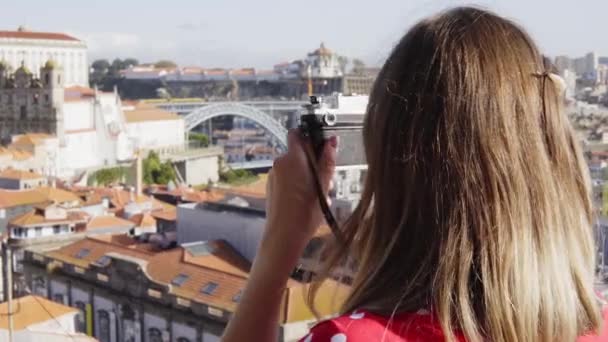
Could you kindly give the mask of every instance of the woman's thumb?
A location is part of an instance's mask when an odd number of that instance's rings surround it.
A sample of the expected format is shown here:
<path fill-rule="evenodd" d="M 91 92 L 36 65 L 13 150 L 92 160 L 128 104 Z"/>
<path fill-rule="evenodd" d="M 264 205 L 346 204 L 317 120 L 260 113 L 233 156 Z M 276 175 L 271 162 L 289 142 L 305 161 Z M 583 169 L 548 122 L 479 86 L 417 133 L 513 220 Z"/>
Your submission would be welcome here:
<path fill-rule="evenodd" d="M 335 171 L 337 152 L 338 142 L 338 138 L 335 136 L 331 136 L 333 137 L 328 138 L 324 146 L 320 160 L 319 159 L 318 169 L 320 180 L 322 183 L 323 189 L 327 192 L 329 189 L 329 185 Z"/>

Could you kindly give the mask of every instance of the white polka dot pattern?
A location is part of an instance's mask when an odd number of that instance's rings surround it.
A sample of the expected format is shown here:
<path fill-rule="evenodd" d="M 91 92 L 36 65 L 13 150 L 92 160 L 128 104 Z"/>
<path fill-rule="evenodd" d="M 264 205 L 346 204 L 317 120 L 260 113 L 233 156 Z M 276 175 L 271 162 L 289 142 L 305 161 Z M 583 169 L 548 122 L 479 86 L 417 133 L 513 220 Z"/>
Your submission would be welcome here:
<path fill-rule="evenodd" d="M 333 336 L 332 337 L 330 341 L 331 342 L 347 342 L 347 338 L 345 334 L 341 333 L 340 333 Z"/>
<path fill-rule="evenodd" d="M 364 312 L 360 312 L 354 311 L 354 313 L 353 311 L 349 317 L 354 320 L 358 320 L 364 318 L 365 314 Z"/>
<path fill-rule="evenodd" d="M 427 310 L 425 309 L 421 309 L 417 311 L 416 314 L 421 315 L 428 315 L 431 313 Z"/>

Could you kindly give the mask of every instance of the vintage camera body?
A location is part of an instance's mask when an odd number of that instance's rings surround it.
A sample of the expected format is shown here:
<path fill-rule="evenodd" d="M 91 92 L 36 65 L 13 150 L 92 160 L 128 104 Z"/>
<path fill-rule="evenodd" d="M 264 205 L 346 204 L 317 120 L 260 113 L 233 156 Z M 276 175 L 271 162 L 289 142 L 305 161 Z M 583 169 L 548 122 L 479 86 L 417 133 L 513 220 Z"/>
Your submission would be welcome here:
<path fill-rule="evenodd" d="M 337 166 L 343 166 L 366 165 L 366 159 L 362 141 L 363 115 L 338 114 L 335 110 L 330 109 L 322 105 L 318 100 L 316 96 L 310 96 L 310 103 L 303 106 L 304 110 L 300 117 L 300 123 L 299 127 L 302 134 L 310 139 L 313 146 L 315 156 L 319 158 L 324 146 L 326 139 L 332 136 L 337 136 L 339 142 L 337 159 L 336 162 Z"/>

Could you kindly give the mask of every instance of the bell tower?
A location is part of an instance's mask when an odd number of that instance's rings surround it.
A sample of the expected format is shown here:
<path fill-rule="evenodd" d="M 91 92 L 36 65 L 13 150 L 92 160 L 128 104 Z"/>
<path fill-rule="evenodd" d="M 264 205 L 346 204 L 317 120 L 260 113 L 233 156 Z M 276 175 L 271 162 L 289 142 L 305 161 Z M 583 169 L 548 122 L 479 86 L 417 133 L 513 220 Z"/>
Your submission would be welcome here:
<path fill-rule="evenodd" d="M 65 92 L 64 89 L 63 69 L 52 60 L 48 60 L 43 68 L 41 68 L 40 77 L 43 89 L 43 100 L 45 105 L 50 105 L 50 111 L 48 111 L 43 119 L 45 123 L 46 130 L 52 134 L 56 134 L 60 144 L 65 146 L 65 133 L 63 117 L 63 108 Z"/>

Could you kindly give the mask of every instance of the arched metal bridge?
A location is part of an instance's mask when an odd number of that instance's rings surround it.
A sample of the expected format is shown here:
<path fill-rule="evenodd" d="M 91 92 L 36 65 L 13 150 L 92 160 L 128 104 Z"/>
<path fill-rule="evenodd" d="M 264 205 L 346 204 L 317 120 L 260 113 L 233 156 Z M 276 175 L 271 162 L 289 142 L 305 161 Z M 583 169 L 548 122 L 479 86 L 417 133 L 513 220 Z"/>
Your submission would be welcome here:
<path fill-rule="evenodd" d="M 287 145 L 287 129 L 278 121 L 271 116 L 258 109 L 250 106 L 232 102 L 223 102 L 221 103 L 211 104 L 195 109 L 189 114 L 184 117 L 186 129 L 188 132 L 203 122 L 219 116 L 238 116 L 246 118 L 257 123 L 268 131 L 277 141 L 282 148 L 286 149 Z"/>

